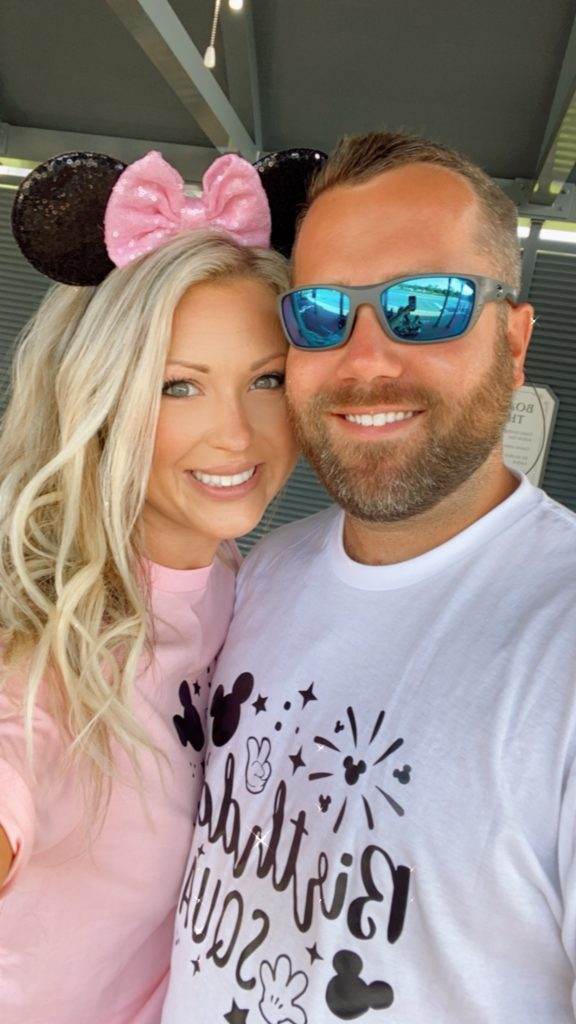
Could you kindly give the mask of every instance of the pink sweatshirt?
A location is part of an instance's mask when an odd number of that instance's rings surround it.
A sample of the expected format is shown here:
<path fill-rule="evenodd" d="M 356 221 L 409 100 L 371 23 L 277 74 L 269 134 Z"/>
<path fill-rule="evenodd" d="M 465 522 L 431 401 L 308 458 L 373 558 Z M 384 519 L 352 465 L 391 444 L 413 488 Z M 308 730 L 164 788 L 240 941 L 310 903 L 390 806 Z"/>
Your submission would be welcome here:
<path fill-rule="evenodd" d="M 225 636 L 233 607 L 234 573 L 218 560 L 208 569 L 182 571 L 153 566 L 153 605 L 157 638 L 153 664 L 145 666 L 136 684 L 135 709 L 153 742 L 167 756 L 160 773 L 153 755 L 142 755 L 145 803 L 126 755 L 116 750 L 118 776 L 103 826 L 89 849 L 84 841 L 82 792 L 76 773 L 61 774 L 61 741 L 53 721 L 40 706 L 35 718 L 37 787 L 31 786 L 26 763 L 22 723 L 0 693 L 0 821 L 17 853 L 7 880 L 0 892 L 0 1021 L 12 1024 L 159 1024 L 169 967 L 175 907 L 191 840 L 192 818 L 202 776 L 204 711 L 210 696 L 212 664 Z"/>

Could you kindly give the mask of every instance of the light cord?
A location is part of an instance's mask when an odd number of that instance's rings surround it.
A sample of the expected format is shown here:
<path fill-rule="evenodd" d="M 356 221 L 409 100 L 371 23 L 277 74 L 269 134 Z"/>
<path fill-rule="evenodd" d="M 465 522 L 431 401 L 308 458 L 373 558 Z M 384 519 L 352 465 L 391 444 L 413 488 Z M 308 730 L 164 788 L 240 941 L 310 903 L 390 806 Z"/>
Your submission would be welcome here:
<path fill-rule="evenodd" d="M 212 69 L 215 67 L 216 61 L 216 56 L 215 43 L 219 17 L 222 0 L 215 0 L 215 4 L 209 45 L 206 49 L 204 56 L 204 64 L 207 68 Z"/>

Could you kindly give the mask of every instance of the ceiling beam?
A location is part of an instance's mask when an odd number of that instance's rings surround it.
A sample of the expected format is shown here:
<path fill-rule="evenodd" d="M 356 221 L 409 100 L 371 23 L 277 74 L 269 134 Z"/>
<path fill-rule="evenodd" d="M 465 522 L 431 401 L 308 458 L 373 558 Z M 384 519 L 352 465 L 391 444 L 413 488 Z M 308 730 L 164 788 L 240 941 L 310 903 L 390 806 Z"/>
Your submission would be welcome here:
<path fill-rule="evenodd" d="M 576 161 L 576 147 L 574 143 L 576 119 L 576 17 L 568 39 L 554 94 L 534 176 L 534 202 L 542 204 L 551 204 L 555 197 L 551 190 L 552 183 L 565 183 Z"/>
<path fill-rule="evenodd" d="M 531 220 L 529 234 L 522 246 L 522 273 L 521 288 L 519 298 L 519 302 L 527 302 L 529 296 L 538 254 L 538 249 L 540 242 L 540 233 L 545 219 L 535 218 Z"/>
<path fill-rule="evenodd" d="M 62 152 L 84 151 L 105 153 L 126 163 L 134 162 L 153 149 L 158 150 L 180 173 L 186 182 L 199 182 L 204 172 L 214 160 L 215 150 L 209 147 L 188 146 L 151 140 L 122 138 L 99 135 L 15 126 L 0 121 L 0 156 L 41 163 Z"/>
<path fill-rule="evenodd" d="M 208 138 L 219 151 L 236 151 L 252 162 L 257 158 L 257 147 L 238 115 L 213 75 L 204 65 L 202 56 L 167 0 L 106 0 L 110 6 L 159 71 Z"/>
<path fill-rule="evenodd" d="M 263 149 L 261 113 L 252 4 L 252 0 L 244 0 L 244 8 L 240 14 L 225 10 L 220 22 L 229 94 L 235 108 L 242 113 L 251 131 L 259 156 Z"/>

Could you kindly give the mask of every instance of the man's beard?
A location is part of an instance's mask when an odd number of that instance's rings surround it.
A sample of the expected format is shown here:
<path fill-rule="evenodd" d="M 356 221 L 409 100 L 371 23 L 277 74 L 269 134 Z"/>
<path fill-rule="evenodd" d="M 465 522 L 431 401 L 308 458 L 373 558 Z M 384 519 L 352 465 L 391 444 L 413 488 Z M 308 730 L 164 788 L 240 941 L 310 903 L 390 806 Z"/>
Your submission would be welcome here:
<path fill-rule="evenodd" d="M 389 523 L 401 521 L 429 510 L 464 484 L 484 463 L 499 442 L 508 416 L 513 389 L 513 362 L 504 328 L 501 324 L 491 367 L 471 394 L 456 404 L 448 404 L 440 393 L 421 388 L 407 388 L 394 381 L 384 382 L 364 388 L 350 384 L 322 391 L 301 408 L 288 396 L 291 419 L 300 446 L 334 500 L 353 517 L 373 523 Z M 371 441 L 341 440 L 334 444 L 325 418 L 331 409 L 347 407 L 377 407 L 382 405 L 425 409 L 424 435 L 415 442 L 410 436 Z"/>

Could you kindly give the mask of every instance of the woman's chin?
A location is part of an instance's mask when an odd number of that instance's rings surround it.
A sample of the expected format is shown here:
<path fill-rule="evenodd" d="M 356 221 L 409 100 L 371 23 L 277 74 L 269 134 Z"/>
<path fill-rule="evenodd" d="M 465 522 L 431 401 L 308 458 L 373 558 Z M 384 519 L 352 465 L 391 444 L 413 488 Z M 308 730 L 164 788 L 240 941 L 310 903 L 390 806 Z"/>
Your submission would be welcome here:
<path fill-rule="evenodd" d="M 228 540 L 232 540 L 250 533 L 261 522 L 267 507 L 263 507 L 259 513 L 243 513 L 239 510 L 236 514 L 230 506 L 227 515 L 215 517 L 211 524 L 211 530 L 212 538 L 220 542 Z"/>
<path fill-rule="evenodd" d="M 226 486 L 208 485 L 187 474 L 189 484 L 199 502 L 195 507 L 190 523 L 191 527 L 201 518 L 214 539 L 221 541 L 232 539 L 248 534 L 259 524 L 278 488 L 274 488 L 274 494 L 270 494 L 271 487 L 262 466 L 258 466 L 250 480 L 238 486 Z M 201 508 L 201 513 L 196 520 Z"/>

